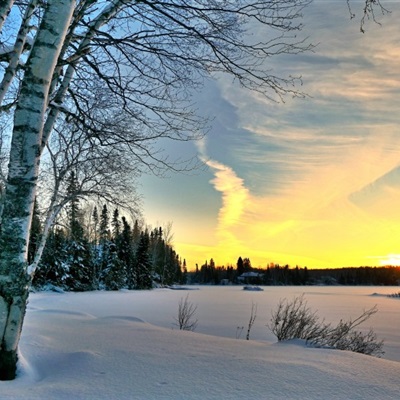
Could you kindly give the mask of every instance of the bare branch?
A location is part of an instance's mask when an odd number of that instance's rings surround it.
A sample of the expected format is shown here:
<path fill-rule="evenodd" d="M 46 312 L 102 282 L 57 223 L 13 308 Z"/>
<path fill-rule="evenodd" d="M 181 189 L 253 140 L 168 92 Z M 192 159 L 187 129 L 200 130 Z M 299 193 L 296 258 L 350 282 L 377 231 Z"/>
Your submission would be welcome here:
<path fill-rule="evenodd" d="M 364 3 L 362 13 L 362 17 L 360 23 L 360 30 L 363 34 L 365 31 L 365 26 L 368 20 L 372 20 L 374 23 L 381 24 L 377 19 L 377 13 L 384 15 L 390 13 L 388 9 L 384 7 L 381 0 L 364 0 Z M 353 11 L 351 5 L 351 0 L 346 0 L 350 15 L 352 19 L 356 17 L 356 15 Z"/>
<path fill-rule="evenodd" d="M 248 327 L 246 336 L 246 340 L 248 340 L 250 339 L 250 335 L 251 329 L 254 324 L 257 314 L 257 304 L 252 302 L 251 313 L 250 318 L 248 323 Z"/>
<path fill-rule="evenodd" d="M 189 301 L 189 295 L 187 294 L 185 298 L 181 298 L 179 303 L 178 312 L 178 318 L 176 318 L 176 324 L 180 330 L 193 331 L 197 328 L 198 321 L 195 317 L 195 314 L 197 310 L 197 306 Z"/>
<path fill-rule="evenodd" d="M 31 0 L 25 11 L 20 29 L 17 35 L 16 40 L 9 57 L 9 62 L 4 74 L 2 82 L 0 84 L 0 104 L 2 104 L 5 96 L 16 74 L 18 65 L 20 61 L 21 55 L 24 49 L 28 39 L 28 34 L 31 29 L 30 22 L 34 12 L 37 4 L 40 0 Z"/>

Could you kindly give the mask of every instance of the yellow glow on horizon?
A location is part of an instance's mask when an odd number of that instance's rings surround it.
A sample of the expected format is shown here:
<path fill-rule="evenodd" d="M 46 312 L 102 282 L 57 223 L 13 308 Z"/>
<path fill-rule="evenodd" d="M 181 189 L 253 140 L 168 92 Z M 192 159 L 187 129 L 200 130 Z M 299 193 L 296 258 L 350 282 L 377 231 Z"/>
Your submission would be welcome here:
<path fill-rule="evenodd" d="M 388 254 L 387 256 L 379 261 L 379 264 L 382 266 L 400 266 L 400 254 Z"/>

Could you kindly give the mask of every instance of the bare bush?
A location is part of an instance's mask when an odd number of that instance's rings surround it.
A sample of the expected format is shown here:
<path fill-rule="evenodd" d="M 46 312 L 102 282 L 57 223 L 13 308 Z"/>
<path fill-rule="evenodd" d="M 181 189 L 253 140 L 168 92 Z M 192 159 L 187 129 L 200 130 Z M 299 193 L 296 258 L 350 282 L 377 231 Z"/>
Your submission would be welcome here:
<path fill-rule="evenodd" d="M 241 336 L 243 332 L 244 328 L 244 326 L 237 326 L 236 333 L 236 339 L 240 339 Z"/>
<path fill-rule="evenodd" d="M 250 339 L 250 335 L 251 329 L 254 324 L 257 314 L 257 304 L 252 302 L 251 312 L 246 336 L 246 340 L 248 340 Z"/>
<path fill-rule="evenodd" d="M 276 310 L 272 314 L 271 322 L 268 326 L 272 332 L 276 336 L 279 341 L 294 339 L 304 339 L 309 340 L 315 337 L 320 336 L 325 327 L 325 325 L 319 321 L 319 317 L 307 305 L 307 303 L 302 294 L 301 296 L 295 298 L 290 302 L 285 299 L 279 302 Z"/>
<path fill-rule="evenodd" d="M 303 296 L 295 297 L 291 302 L 284 300 L 280 301 L 277 308 L 272 314 L 271 322 L 268 326 L 277 337 L 279 341 L 294 339 L 305 339 L 309 345 L 320 347 L 351 351 L 379 357 L 384 354 L 383 347 L 383 340 L 378 340 L 376 335 L 371 328 L 367 333 L 355 329 L 377 312 L 377 307 L 375 306 L 368 310 L 364 311 L 360 316 L 353 320 L 343 321 L 342 319 L 335 327 L 320 320 L 316 312 L 313 312 L 308 306 L 306 301 Z"/>
<path fill-rule="evenodd" d="M 180 330 L 193 331 L 197 328 L 198 320 L 195 316 L 197 309 L 197 305 L 195 305 L 189 301 L 189 294 L 185 298 L 181 298 L 179 303 L 178 310 L 178 318 L 175 318 L 176 324 Z"/>

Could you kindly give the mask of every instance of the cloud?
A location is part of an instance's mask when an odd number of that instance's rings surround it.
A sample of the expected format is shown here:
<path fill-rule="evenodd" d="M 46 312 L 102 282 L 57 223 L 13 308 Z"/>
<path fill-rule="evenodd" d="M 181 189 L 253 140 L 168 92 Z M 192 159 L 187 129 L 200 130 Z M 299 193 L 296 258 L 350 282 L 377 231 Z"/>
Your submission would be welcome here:
<path fill-rule="evenodd" d="M 232 168 L 214 160 L 208 158 L 206 154 L 206 145 L 204 139 L 198 142 L 198 146 L 202 160 L 211 170 L 213 172 L 214 178 L 210 181 L 216 190 L 222 194 L 222 205 L 219 211 L 218 222 L 219 220 L 218 230 L 226 236 L 226 230 L 238 223 L 245 209 L 245 205 L 249 198 L 249 190 L 245 187 L 243 178 L 238 177 Z"/>

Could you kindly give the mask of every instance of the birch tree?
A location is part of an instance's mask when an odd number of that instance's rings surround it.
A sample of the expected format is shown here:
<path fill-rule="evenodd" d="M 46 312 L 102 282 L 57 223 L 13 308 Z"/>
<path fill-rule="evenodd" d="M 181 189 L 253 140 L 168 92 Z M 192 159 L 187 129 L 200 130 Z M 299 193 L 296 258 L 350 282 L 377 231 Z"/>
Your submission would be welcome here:
<path fill-rule="evenodd" d="M 0 110 L 13 114 L 12 136 L 1 218 L 0 247 L 0 379 L 14 379 L 16 369 L 17 351 L 33 269 L 28 269 L 27 256 L 29 232 L 37 189 L 40 162 L 52 135 L 56 135 L 63 123 L 76 125 L 96 148 L 126 149 L 137 160 L 155 171 L 160 166 L 175 167 L 156 150 L 157 139 L 190 140 L 202 134 L 205 122 L 196 115 L 192 100 L 193 95 L 207 77 L 215 77 L 224 72 L 244 88 L 256 91 L 273 100 L 280 100 L 287 94 L 301 97 L 296 85 L 300 79 L 276 75 L 265 65 L 270 57 L 307 51 L 312 48 L 297 36 L 301 26 L 301 13 L 311 0 L 281 0 L 271 1 L 239 0 L 166 0 L 162 2 L 150 0 L 57 0 L 38 1 L 3 0 L 0 4 Z"/>
<path fill-rule="evenodd" d="M 34 203 L 39 166 L 39 153 L 44 120 L 49 98 L 49 88 L 53 72 L 70 23 L 74 6 L 74 0 L 62 0 L 49 3 L 27 63 L 24 78 L 21 85 L 18 103 L 15 110 L 14 125 L 4 205 L 1 222 L 0 245 L 1 249 L 0 262 L 0 336 L 1 340 L 0 359 L 0 379 L 14 379 L 17 359 L 17 350 L 27 302 L 29 283 L 29 278 L 26 272 L 28 239 Z"/>

